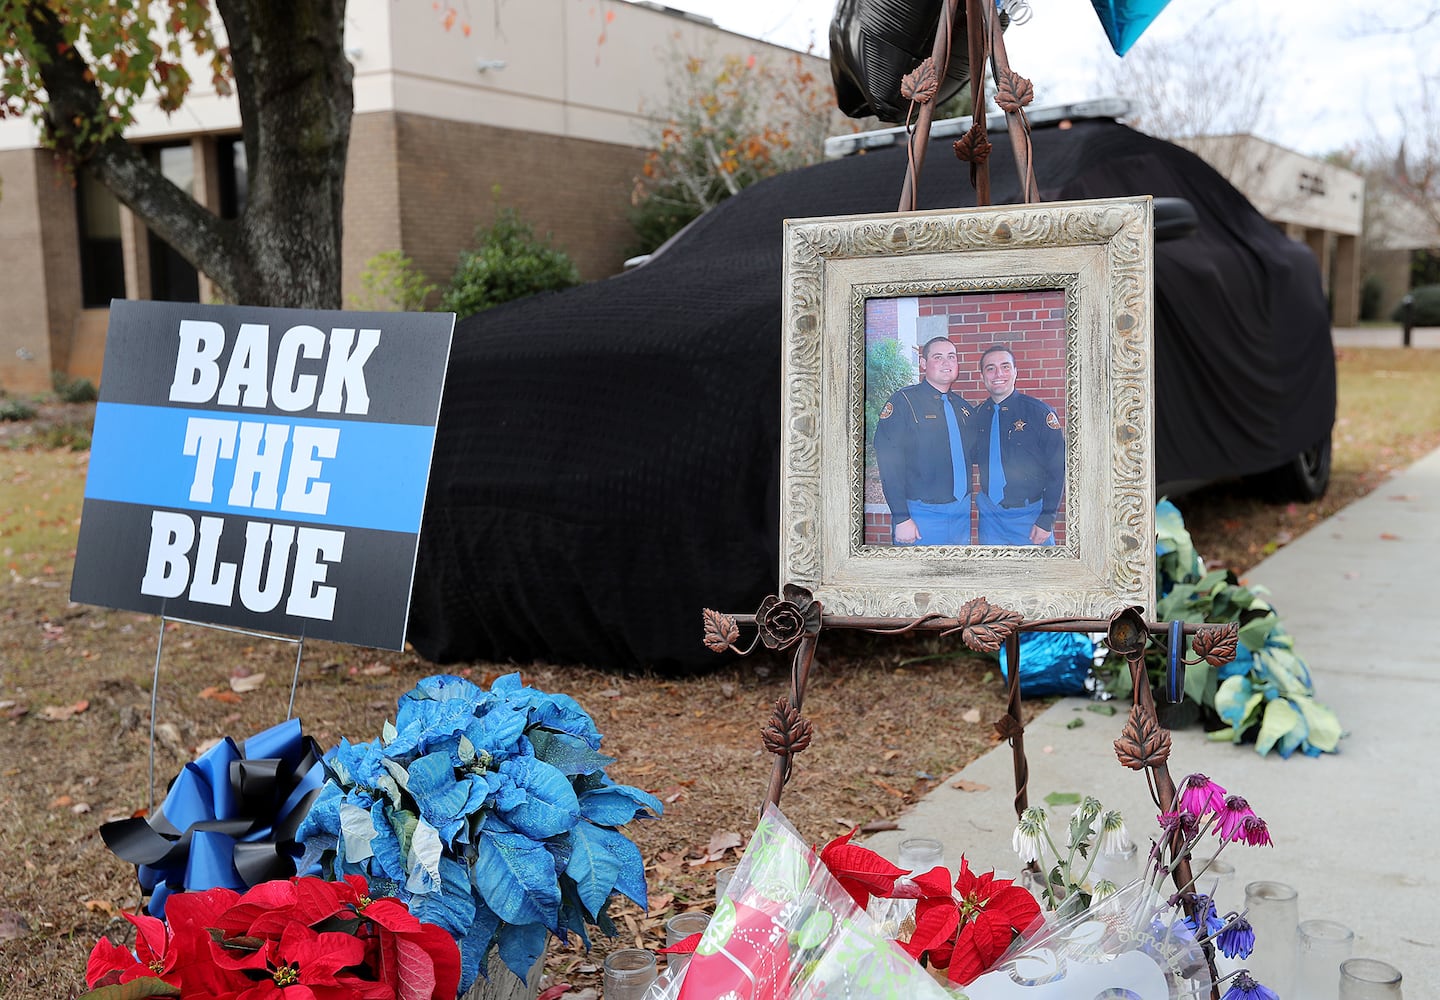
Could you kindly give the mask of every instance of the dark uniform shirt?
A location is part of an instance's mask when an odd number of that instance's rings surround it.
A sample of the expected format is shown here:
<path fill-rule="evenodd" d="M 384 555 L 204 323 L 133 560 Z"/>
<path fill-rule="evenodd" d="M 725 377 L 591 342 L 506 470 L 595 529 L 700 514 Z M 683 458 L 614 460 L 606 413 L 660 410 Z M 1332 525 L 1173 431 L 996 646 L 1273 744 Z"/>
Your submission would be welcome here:
<path fill-rule="evenodd" d="M 1051 407 L 1037 398 L 1014 391 L 999 406 L 1000 451 L 1005 479 L 1004 495 L 999 505 L 1006 508 L 1021 507 L 1040 499 L 1042 503 L 1036 525 L 1046 531 L 1052 531 L 1064 483 L 1064 435 L 1057 416 Z M 971 423 L 973 450 L 969 458 L 980 466 L 980 492 L 989 494 L 989 441 L 995 403 L 988 398 L 972 410 Z"/>
<path fill-rule="evenodd" d="M 973 434 L 968 425 L 973 410 L 964 399 L 953 393 L 942 393 L 926 381 L 894 392 L 881 411 L 874 436 L 874 448 L 884 494 L 894 525 L 910 519 L 909 500 L 938 504 L 956 501 L 948 422 L 943 408 L 945 397 L 950 399 L 961 434 L 962 449 L 969 453 Z M 963 481 L 969 484 L 969 468 L 962 472 Z"/>

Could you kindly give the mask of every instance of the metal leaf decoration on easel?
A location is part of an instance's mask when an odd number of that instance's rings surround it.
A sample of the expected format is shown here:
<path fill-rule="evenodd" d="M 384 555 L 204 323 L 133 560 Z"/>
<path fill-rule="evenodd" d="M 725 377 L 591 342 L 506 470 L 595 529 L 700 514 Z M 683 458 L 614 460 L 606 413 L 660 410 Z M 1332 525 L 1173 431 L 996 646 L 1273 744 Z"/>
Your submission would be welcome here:
<path fill-rule="evenodd" d="M 933 59 L 927 57 L 913 70 L 902 78 L 901 87 L 901 94 L 907 99 L 920 104 L 929 103 L 938 91 L 939 83 Z"/>
<path fill-rule="evenodd" d="M 813 735 L 812 726 L 786 698 L 781 698 L 776 701 L 771 719 L 768 725 L 761 730 L 762 740 L 767 751 L 778 756 L 791 756 L 803 752 L 810 744 Z"/>
<path fill-rule="evenodd" d="M 995 96 L 996 105 L 1009 114 L 1017 113 L 1024 107 L 1029 105 L 1034 99 L 1034 89 L 1030 80 L 1011 70 L 1001 72 Z"/>
<path fill-rule="evenodd" d="M 991 152 L 992 146 L 988 139 L 986 129 L 980 124 L 972 126 L 953 146 L 956 156 L 962 161 L 972 163 L 982 163 L 988 160 Z"/>
<path fill-rule="evenodd" d="M 1158 722 L 1152 712 L 1145 712 L 1138 706 L 1133 706 L 1121 736 L 1114 744 L 1117 757 L 1120 763 L 1130 769 L 1137 770 L 1164 765 L 1168 760 L 1171 747 L 1171 735 Z"/>
<path fill-rule="evenodd" d="M 1234 660 L 1237 651 L 1239 622 L 1230 622 L 1222 625 L 1204 625 L 1197 630 L 1191 641 L 1192 651 L 1210 665 L 1218 668 Z"/>
<path fill-rule="evenodd" d="M 994 731 L 998 739 L 1007 742 L 1024 735 L 1025 730 L 1023 724 L 1008 714 L 999 717 L 993 724 Z"/>
<path fill-rule="evenodd" d="M 715 652 L 724 652 L 734 648 L 740 634 L 738 625 L 731 616 L 707 608 L 703 610 L 704 628 L 704 645 Z"/>
<path fill-rule="evenodd" d="M 949 632 L 959 631 L 963 642 L 972 650 L 978 652 L 997 653 L 1023 620 L 1020 614 L 991 604 L 982 596 L 963 603 L 955 618 L 957 627 Z"/>

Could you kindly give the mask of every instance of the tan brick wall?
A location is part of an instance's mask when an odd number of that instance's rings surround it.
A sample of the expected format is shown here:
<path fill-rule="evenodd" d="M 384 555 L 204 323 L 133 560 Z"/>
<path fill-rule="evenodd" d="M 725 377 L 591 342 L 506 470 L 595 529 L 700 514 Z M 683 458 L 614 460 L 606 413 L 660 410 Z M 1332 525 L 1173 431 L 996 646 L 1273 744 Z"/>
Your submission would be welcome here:
<path fill-rule="evenodd" d="M 40 166 L 37 187 L 42 223 L 43 254 L 45 270 L 44 289 L 48 318 L 53 369 L 67 373 L 72 378 L 89 378 L 98 385 L 101 359 L 90 360 L 77 350 L 75 342 L 83 312 L 80 244 L 76 194 L 73 176 L 48 154 L 39 151 L 37 155 Z"/>
<path fill-rule="evenodd" d="M 405 250 L 438 285 L 448 283 L 460 251 L 473 245 L 475 226 L 493 221 L 496 205 L 491 189 L 499 184 L 499 204 L 515 208 L 539 235 L 552 234 L 554 243 L 572 256 L 586 281 L 619 273 L 634 239 L 627 218 L 630 195 L 645 154 L 639 148 L 405 115 L 397 117 L 401 213 Z"/>
<path fill-rule="evenodd" d="M 360 277 L 367 260 L 379 253 L 403 248 L 401 238 L 399 185 L 397 165 L 395 117 L 392 112 L 356 114 L 352 119 L 344 194 L 342 294 L 345 307 L 351 307 L 353 297 L 361 293 Z"/>
<path fill-rule="evenodd" d="M 448 283 L 460 251 L 473 245 L 475 228 L 493 221 L 497 204 L 491 188 L 500 185 L 499 205 L 513 207 L 543 235 L 570 254 L 586 281 L 620 272 L 633 238 L 627 219 L 632 185 L 644 159 L 640 148 L 383 112 L 357 115 L 353 120 L 345 193 L 343 293 L 347 307 L 361 290 L 360 276 L 367 260 L 385 250 L 403 249 L 438 286 Z M 99 382 L 102 316 L 82 311 L 75 195 L 68 176 L 56 170 L 48 153 L 31 150 L 0 153 L 0 303 L 0 387 L 24 393 L 48 391 L 52 368 Z M 140 263 L 132 252 L 126 267 Z M 17 350 L 33 356 L 21 362 Z"/>
<path fill-rule="evenodd" d="M 50 389 L 51 361 L 49 319 L 45 294 L 46 264 L 42 241 L 41 192 L 46 183 L 43 166 L 50 158 L 34 150 L 0 152 L 0 243 L 0 353 L 0 388 L 13 395 L 26 395 Z"/>

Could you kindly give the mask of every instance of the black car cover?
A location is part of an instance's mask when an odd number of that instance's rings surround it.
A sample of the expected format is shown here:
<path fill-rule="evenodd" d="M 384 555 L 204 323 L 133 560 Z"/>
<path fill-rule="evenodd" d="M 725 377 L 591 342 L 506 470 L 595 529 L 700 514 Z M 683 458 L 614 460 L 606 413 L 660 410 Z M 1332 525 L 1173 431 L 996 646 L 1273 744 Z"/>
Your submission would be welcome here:
<path fill-rule="evenodd" d="M 906 165 L 898 146 L 821 164 L 756 184 L 701 217 L 650 262 L 621 276 L 491 309 L 459 321 L 437 431 L 408 635 L 418 653 L 435 662 L 480 659 L 699 670 L 723 661 L 701 644 L 703 607 L 744 614 L 778 588 L 778 457 L 780 441 L 781 220 L 894 210 Z M 1198 214 L 1196 234 L 1156 245 L 1156 452 L 1159 480 L 1209 480 L 1273 469 L 1327 435 L 1333 421 L 1336 385 L 1326 303 L 1311 251 L 1275 230 L 1231 185 L 1191 152 L 1107 120 L 1089 120 L 1033 131 L 1036 175 L 1045 201 L 1145 194 L 1188 199 Z M 918 192 L 922 209 L 972 205 L 967 168 L 937 138 Z M 1006 135 L 995 132 L 991 164 L 993 201 L 1014 201 L 1018 190 Z"/>

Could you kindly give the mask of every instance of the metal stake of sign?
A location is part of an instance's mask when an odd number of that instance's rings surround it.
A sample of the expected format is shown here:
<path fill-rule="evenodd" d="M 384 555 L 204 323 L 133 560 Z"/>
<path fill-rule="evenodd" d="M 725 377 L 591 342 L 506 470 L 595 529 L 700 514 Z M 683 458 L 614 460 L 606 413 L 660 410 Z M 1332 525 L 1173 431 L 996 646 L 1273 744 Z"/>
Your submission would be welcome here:
<path fill-rule="evenodd" d="M 158 690 L 165 632 L 168 623 L 184 624 L 284 643 L 296 644 L 297 649 L 285 719 L 292 718 L 299 673 L 303 655 L 305 637 L 303 633 L 298 637 L 283 636 L 238 628 L 171 617 L 161 613 L 157 649 L 153 670 L 150 716 L 148 776 L 148 815 L 153 816 L 155 809 L 155 755 L 158 702 Z"/>

